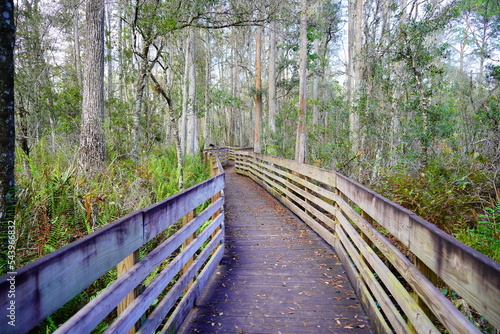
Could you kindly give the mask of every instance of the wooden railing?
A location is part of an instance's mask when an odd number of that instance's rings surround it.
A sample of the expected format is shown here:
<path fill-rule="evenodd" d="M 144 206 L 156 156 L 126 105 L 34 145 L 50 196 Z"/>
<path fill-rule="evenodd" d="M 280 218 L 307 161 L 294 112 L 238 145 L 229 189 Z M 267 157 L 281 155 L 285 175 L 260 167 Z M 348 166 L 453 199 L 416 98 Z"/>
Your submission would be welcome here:
<path fill-rule="evenodd" d="M 220 162 L 221 166 L 226 166 L 228 163 L 230 159 L 230 149 L 227 147 L 216 147 L 212 148 L 206 149 L 203 152 L 205 156 L 209 156 L 211 155 L 217 158 Z"/>
<path fill-rule="evenodd" d="M 233 147 L 226 146 L 222 147 L 215 147 L 203 150 L 205 156 L 211 154 L 219 159 L 222 166 L 226 166 L 229 162 L 231 160 L 235 160 L 234 156 L 234 152 L 249 151 L 253 151 L 253 147 Z"/>
<path fill-rule="evenodd" d="M 448 329 L 450 333 L 480 333 L 477 329 L 437 287 L 444 284 L 458 295 L 457 300 L 464 305 L 470 305 L 494 326 L 500 329 L 500 264 L 472 249 L 407 210 L 348 178 L 340 174 L 288 160 L 249 152 L 234 151 L 236 171 L 248 176 L 265 188 L 305 222 L 325 240 L 335 248 L 362 303 L 379 333 L 437 333 Z"/>
<path fill-rule="evenodd" d="M 220 162 L 212 158 L 213 177 L 145 209 L 138 211 L 107 225 L 99 230 L 1 278 L 0 283 L 0 333 L 25 333 L 63 306 L 74 297 L 116 266 L 119 277 L 97 296 L 57 329 L 57 333 L 88 333 L 101 323 L 114 309 L 118 308 L 118 315 L 104 333 L 126 333 L 130 331 L 153 334 L 161 324 L 166 332 L 175 332 L 193 306 L 195 301 L 222 258 L 224 230 L 223 191 L 225 185 L 223 171 Z M 177 231 L 165 241 L 153 239 L 170 228 Z M 149 242 L 153 242 L 156 247 L 145 255 L 144 250 L 155 247 Z M 12 318 L 14 326 L 6 324 Z M 140 285 L 141 293 L 134 293 Z M 148 283 L 143 283 L 149 275 Z"/>

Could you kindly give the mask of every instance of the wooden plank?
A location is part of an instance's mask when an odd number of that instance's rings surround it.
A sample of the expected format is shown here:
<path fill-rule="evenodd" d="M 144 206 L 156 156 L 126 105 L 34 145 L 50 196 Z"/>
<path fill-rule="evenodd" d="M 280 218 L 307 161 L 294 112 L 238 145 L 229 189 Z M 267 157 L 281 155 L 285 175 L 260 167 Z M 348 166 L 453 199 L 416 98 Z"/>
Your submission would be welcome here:
<path fill-rule="evenodd" d="M 299 163 L 295 161 L 282 158 L 276 157 L 260 154 L 252 153 L 247 154 L 255 159 L 257 159 L 272 164 L 279 166 L 283 168 L 292 170 L 298 173 L 313 179 L 319 180 L 323 183 L 335 188 L 336 184 L 337 174 L 327 170 L 317 167 Z"/>
<path fill-rule="evenodd" d="M 136 264 L 127 272 L 111 284 L 99 295 L 81 309 L 71 318 L 57 329 L 56 333 L 88 333 L 100 323 L 117 305 L 128 294 L 141 282 L 148 276 L 151 271 L 159 265 L 174 251 L 179 248 L 188 236 L 193 234 L 222 204 L 222 200 L 217 203 L 208 207 L 189 224 L 181 228 L 172 236 L 148 254 Z"/>
<path fill-rule="evenodd" d="M 165 200 L 153 205 L 144 211 L 144 228 L 145 242 L 150 240 L 170 226 L 179 220 L 189 212 L 199 206 L 209 198 L 213 196 L 224 188 L 224 174 L 221 174 L 172 196 Z"/>
<path fill-rule="evenodd" d="M 180 333 L 187 333 L 225 331 L 252 333 L 259 331 L 290 333 L 325 333 L 334 328 L 352 333 L 359 331 L 370 332 L 370 327 L 358 303 L 348 280 L 343 275 L 343 268 L 333 252 L 331 247 L 294 215 L 280 205 L 262 189 L 246 178 L 235 176 L 228 169 L 228 187 L 226 191 L 228 215 L 226 225 L 228 235 L 226 255 L 217 271 L 217 277 L 208 285 L 192 313 L 182 327 Z M 231 317 L 234 312 L 246 314 L 245 318 L 237 316 Z M 342 328 L 355 323 L 349 330 Z M 250 323 L 258 319 L 254 328 Z M 210 325 L 216 317 L 215 326 Z M 252 305 L 259 306 L 258 311 Z"/>
<path fill-rule="evenodd" d="M 218 264 L 222 258 L 224 250 L 220 245 L 224 234 L 223 230 L 219 230 L 216 236 L 207 246 L 193 264 L 193 266 L 187 271 L 185 276 L 181 277 L 162 300 L 157 306 L 138 331 L 138 333 L 154 333 L 165 319 L 165 318 L 177 301 L 181 293 L 188 287 L 187 280 L 192 278 L 193 275 L 196 274 L 205 263 L 210 254 L 215 251 L 213 263 Z M 200 281 L 199 278 L 194 283 L 202 290 L 206 284 L 206 281 Z M 190 294 L 188 290 L 184 295 Z M 188 288 L 191 289 L 192 285 Z"/>
<path fill-rule="evenodd" d="M 335 197 L 332 193 L 318 187 L 306 180 L 298 177 L 290 173 L 285 172 L 275 168 L 269 165 L 259 165 L 262 167 L 278 174 L 282 175 L 283 177 L 278 176 L 270 172 L 263 169 L 259 169 L 261 173 L 266 175 L 275 180 L 285 185 L 310 201 L 322 208 L 326 211 L 331 211 L 334 207 L 313 194 L 302 189 L 301 189 L 295 185 L 290 183 L 290 179 L 302 185 L 306 188 L 313 192 L 317 193 L 317 191 L 319 188 L 322 194 L 328 194 L 329 197 L 333 199 Z"/>
<path fill-rule="evenodd" d="M 201 232 L 190 245 L 183 250 L 175 259 L 170 262 L 168 266 L 161 271 L 141 294 L 133 301 L 128 309 L 124 312 L 106 329 L 105 334 L 116 333 L 123 333 L 136 323 L 157 297 L 166 287 L 171 281 L 182 269 L 190 259 L 210 236 L 215 229 L 222 224 L 225 216 L 221 215 Z M 190 266 L 184 273 L 185 282 L 187 287 L 189 281 L 193 279 L 196 272 L 190 267 L 196 261 L 200 268 L 206 259 L 197 259 L 190 264 Z M 183 292 L 183 290 L 175 290 L 176 292 L 172 299 L 173 304 Z"/>
<path fill-rule="evenodd" d="M 163 329 L 162 329 L 159 334 L 168 333 L 176 334 L 178 330 L 189 313 L 194 306 L 197 298 L 200 296 L 203 289 L 210 278 L 214 273 L 223 256 L 223 249 L 221 246 L 210 260 L 207 265 L 200 274 L 196 282 L 191 287 L 167 322 Z"/>
<path fill-rule="evenodd" d="M 369 189 L 339 174 L 336 174 L 336 184 L 342 195 L 351 200 L 401 241 L 404 245 L 409 246 L 413 253 L 434 272 L 435 272 L 461 296 L 472 305 L 493 324 L 500 327 L 500 291 L 500 265 L 465 246 L 419 218 L 411 212 L 381 196 Z M 419 295 L 438 317 L 441 322 L 451 330 L 458 332 L 476 331 L 471 324 L 456 314 L 456 310 L 444 296 L 436 292 L 436 288 L 411 264 L 410 269 L 404 270 L 408 261 L 400 257 L 394 252 L 395 248 L 388 245 L 381 235 L 376 235 L 375 240 L 370 238 L 384 253 L 416 291 Z M 257 180 L 264 174 L 271 178 L 273 172 L 301 184 L 309 181 L 300 181 L 298 177 L 281 169 L 293 169 L 293 162 L 289 162 L 284 159 L 270 157 L 248 153 L 242 169 L 244 174 L 255 173 L 255 169 L 252 165 L 261 165 L 260 170 L 269 169 L 269 173 L 261 173 L 252 179 Z M 330 193 L 314 185 L 310 189 L 327 198 L 331 199 Z M 296 193 L 310 200 L 308 196 L 295 189 L 291 189 Z M 311 167 L 303 165 L 297 172 L 305 175 L 304 168 Z M 277 191 L 267 189 L 277 196 Z M 371 233 L 370 228 L 362 233 Z M 463 276 L 460 271 L 468 273 Z M 238 159 L 245 160 L 241 155 Z"/>
<path fill-rule="evenodd" d="M 358 297 L 365 311 L 368 315 L 372 324 L 373 324 L 377 333 L 383 333 L 392 334 L 393 332 L 389 325 L 387 323 L 376 302 L 371 295 L 366 285 L 353 264 L 347 252 L 339 239 L 336 239 L 334 247 L 346 271 L 348 277 L 355 290 Z"/>
<path fill-rule="evenodd" d="M 15 275 L 16 295 L 16 327 L 7 326 L 2 333 L 22 333 L 28 331 L 54 312 L 130 254 L 139 248 L 143 243 L 143 221 L 141 212 L 135 212 L 125 217 L 107 225 L 101 229 L 47 255 L 19 269 Z M 9 289 L 8 275 L 0 279 L 0 296 L 7 296 Z M 2 320 L 6 318 L 9 299 L 1 297 L 0 302 Z"/>
<path fill-rule="evenodd" d="M 276 192 L 275 189 L 266 183 L 254 177 L 254 181 L 258 183 L 268 191 L 276 198 L 293 212 L 305 222 L 319 235 L 328 243 L 333 246 L 334 242 L 334 238 L 333 234 L 329 231 L 327 229 L 305 213 L 305 212 L 295 205 L 292 201 Z M 290 193 L 289 194 L 290 197 L 296 197 Z"/>
<path fill-rule="evenodd" d="M 403 254 L 386 238 L 370 224 L 356 212 L 339 196 L 336 203 L 339 207 L 374 244 L 397 270 L 405 280 L 420 297 L 438 319 L 444 325 L 453 333 L 478 333 L 478 329 L 446 298 L 434 284 L 409 261 L 407 257 Z M 336 212 L 336 216 L 341 214 Z"/>
<path fill-rule="evenodd" d="M 334 197 L 332 192 L 313 183 L 309 180 L 303 179 L 289 172 L 286 172 L 280 169 L 269 166 L 268 169 L 274 172 L 283 176 L 284 177 L 304 186 L 318 195 L 322 196 L 334 201 Z M 322 181 L 314 179 L 314 180 L 322 183 Z"/>
<path fill-rule="evenodd" d="M 346 196 L 393 235 L 406 246 L 409 246 L 410 240 L 410 217 L 415 215 L 413 213 L 369 189 L 340 174 L 337 174 L 337 189 Z"/>
<path fill-rule="evenodd" d="M 340 190 L 401 241 L 434 272 L 448 284 L 483 316 L 496 327 L 500 327 L 500 275 L 500 264 L 499 264 L 467 246 L 459 242 L 433 225 L 418 217 L 413 213 L 349 179 L 339 176 L 337 183 Z"/>
<path fill-rule="evenodd" d="M 423 311 L 413 299 L 410 294 L 374 252 L 372 248 L 361 238 L 357 232 L 345 217 L 338 215 L 337 217 L 343 229 L 338 229 L 339 235 L 344 242 L 349 242 L 347 237 L 343 237 L 343 231 L 345 231 L 361 253 L 365 261 L 360 261 L 361 264 L 366 261 L 377 274 L 387 290 L 397 302 L 399 306 L 406 315 L 412 324 L 419 333 L 438 333 L 438 331 Z M 357 254 L 350 253 L 353 259 L 357 257 Z M 408 329 L 406 327 L 402 333 L 407 333 Z M 374 275 L 370 272 L 366 273 L 371 276 Z M 363 265 L 362 268 L 358 267 L 359 270 L 362 271 Z M 393 308 L 392 312 L 397 311 Z"/>
<path fill-rule="evenodd" d="M 440 230 L 434 225 L 414 215 L 411 219 L 412 225 L 410 250 L 434 272 L 440 277 L 459 295 L 463 298 L 496 328 L 500 328 L 500 264 L 486 257 L 480 253 L 461 243 L 454 238 Z"/>
<path fill-rule="evenodd" d="M 183 222 L 183 226 L 187 225 L 190 221 L 194 219 L 195 215 L 195 210 L 191 211 L 187 214 L 187 215 L 182 218 Z M 192 241 L 193 243 L 194 237 L 193 233 L 192 235 L 189 236 L 183 244 L 184 249 L 185 248 L 189 246 Z M 194 260 L 194 258 L 190 258 L 186 263 L 184 268 L 182 268 L 181 272 L 183 272 L 188 269 Z"/>
<path fill-rule="evenodd" d="M 380 307 L 383 311 L 389 322 L 396 332 L 402 334 L 406 334 L 410 331 L 408 326 L 396 307 L 392 302 L 363 259 L 359 256 L 359 252 L 349 240 L 343 229 L 339 226 L 336 231 L 342 244 L 359 271 L 361 277 L 375 298 Z"/>
<path fill-rule="evenodd" d="M 330 205 L 309 193 L 292 184 L 287 180 L 273 174 L 265 170 L 261 169 L 255 169 L 261 173 L 259 174 L 255 174 L 262 178 L 263 182 L 266 182 L 271 188 L 276 189 L 280 191 L 295 202 L 299 204 L 308 211 L 312 213 L 316 218 L 320 220 L 326 225 L 333 229 L 334 227 L 334 221 L 323 213 L 318 210 L 305 201 L 296 196 L 292 193 L 287 190 L 290 189 L 296 193 L 306 198 L 310 201 L 321 207 L 325 208 L 328 210 L 334 210 L 334 207 Z M 277 181 L 285 185 L 285 187 L 281 186 L 277 183 L 270 180 Z M 266 175 L 270 178 L 265 178 Z"/>

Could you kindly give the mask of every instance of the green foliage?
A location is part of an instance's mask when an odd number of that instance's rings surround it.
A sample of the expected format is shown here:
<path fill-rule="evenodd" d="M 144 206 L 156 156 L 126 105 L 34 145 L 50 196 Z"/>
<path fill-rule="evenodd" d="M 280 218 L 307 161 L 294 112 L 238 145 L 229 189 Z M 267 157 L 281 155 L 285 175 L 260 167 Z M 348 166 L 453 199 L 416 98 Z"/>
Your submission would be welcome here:
<path fill-rule="evenodd" d="M 375 187 L 377 191 L 415 213 L 450 234 L 460 230 L 470 228 L 474 222 L 475 208 L 473 204 L 481 200 L 475 190 L 471 177 L 467 175 L 462 175 L 460 170 L 456 170 L 440 161 L 432 159 L 427 168 L 412 172 L 404 171 L 392 173 L 386 176 L 383 185 Z"/>
<path fill-rule="evenodd" d="M 455 237 L 460 241 L 474 248 L 489 257 L 498 262 L 500 262 L 500 202 L 497 202 L 495 207 L 487 207 L 484 209 L 485 213 L 480 215 L 481 220 L 479 220 L 474 228 L 469 229 L 465 229 L 455 233 Z"/>
<path fill-rule="evenodd" d="M 132 161 L 115 159 L 107 168 L 104 175 L 91 179 L 85 178 L 77 174 L 71 157 L 67 155 L 71 150 L 61 149 L 53 154 L 47 151 L 44 139 L 39 144 L 34 146 L 29 161 L 31 176 L 26 175 L 20 162 L 25 158 L 22 151 L 18 149 L 17 182 L 18 191 L 17 220 L 19 227 L 19 244 L 18 265 L 21 266 L 55 250 L 134 210 L 150 205 L 179 191 L 177 187 L 177 166 L 175 150 L 171 148 L 156 151 L 136 166 Z M 185 182 L 188 187 L 209 178 L 208 168 L 196 157 L 188 157 L 184 168 Z"/>
<path fill-rule="evenodd" d="M 376 191 L 400 204 L 459 240 L 496 261 L 500 261 L 500 204 L 497 200 L 495 205 L 483 208 L 484 197 L 492 195 L 494 191 L 485 187 L 485 180 L 489 177 L 482 171 L 477 170 L 474 161 L 460 167 L 458 160 L 443 161 L 435 159 L 430 161 L 427 168 L 411 172 L 407 170 L 387 173 L 382 184 L 373 187 Z"/>

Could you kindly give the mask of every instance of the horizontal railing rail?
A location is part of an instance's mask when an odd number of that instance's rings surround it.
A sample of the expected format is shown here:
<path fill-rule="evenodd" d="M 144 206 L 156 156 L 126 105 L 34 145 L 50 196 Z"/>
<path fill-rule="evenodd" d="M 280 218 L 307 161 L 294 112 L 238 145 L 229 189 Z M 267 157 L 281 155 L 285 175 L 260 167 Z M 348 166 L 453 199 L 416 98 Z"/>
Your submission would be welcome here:
<path fill-rule="evenodd" d="M 215 156 L 212 160 L 218 167 L 212 171 L 213 177 L 147 208 L 132 213 L 88 235 L 1 278 L 0 285 L 0 303 L 2 323 L 1 333 L 24 333 L 36 326 L 117 265 L 118 278 L 56 330 L 57 333 L 89 333 L 105 319 L 114 309 L 118 309 L 118 315 L 106 329 L 104 333 L 126 333 L 130 331 L 145 333 L 155 333 L 158 327 L 164 322 L 163 331 L 174 332 L 179 327 L 222 258 L 224 230 L 223 191 L 225 184 L 222 166 Z M 165 240 L 153 239 L 171 227 L 176 232 Z M 140 249 L 154 248 L 145 254 L 138 254 Z M 140 248 L 152 240 L 155 245 Z M 5 319 L 15 321 L 7 326 Z M 182 219 L 182 226 L 175 225 Z M 148 284 L 144 281 L 149 275 Z M 142 291 L 137 292 L 139 286 Z"/>
<path fill-rule="evenodd" d="M 438 284 L 445 284 L 457 294 L 465 304 L 470 305 L 496 328 L 500 328 L 500 264 L 475 251 L 404 208 L 346 177 L 338 173 L 280 158 L 242 151 L 232 151 L 237 172 L 248 176 L 265 188 L 335 248 L 345 267 L 347 273 L 375 327 L 379 333 L 438 333 L 446 329 L 453 333 L 480 333 L 474 325 L 438 288 Z"/>
<path fill-rule="evenodd" d="M 211 148 L 203 150 L 204 155 L 212 155 L 216 156 L 219 160 L 222 166 L 226 166 L 228 163 L 230 159 L 230 149 L 227 147 L 213 147 L 215 148 Z"/>

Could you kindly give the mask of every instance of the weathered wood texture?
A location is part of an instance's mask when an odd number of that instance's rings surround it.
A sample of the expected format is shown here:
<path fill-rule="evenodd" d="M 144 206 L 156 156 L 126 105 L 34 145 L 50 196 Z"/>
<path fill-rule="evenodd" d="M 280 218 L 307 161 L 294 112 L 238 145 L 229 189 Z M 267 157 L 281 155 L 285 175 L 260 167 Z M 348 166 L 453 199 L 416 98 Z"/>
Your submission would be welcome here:
<path fill-rule="evenodd" d="M 500 264 L 471 249 L 409 211 L 340 174 L 288 160 L 249 152 L 233 151 L 237 172 L 248 176 L 265 188 L 305 222 L 325 240 L 334 247 L 345 266 L 350 278 L 378 332 L 394 331 L 398 333 L 416 332 L 421 333 L 436 333 L 443 326 L 453 333 L 479 333 L 476 327 L 446 298 L 429 278 L 435 274 L 493 325 L 500 329 Z M 381 232 L 390 234 L 409 250 L 417 266 Z M 425 273 L 418 270 L 425 267 Z"/>
<path fill-rule="evenodd" d="M 8 326 L 2 327 L 2 333 L 25 333 L 62 306 L 125 258 L 172 225 L 223 190 L 224 186 L 224 174 L 218 174 L 214 177 L 164 200 L 143 210 L 138 211 L 107 225 L 101 229 L 28 265 L 17 270 L 16 274 L 4 276 L 0 280 L 0 316 L 5 320 L 9 301 L 6 297 L 10 288 L 8 277 L 15 276 L 16 327 Z M 179 280 L 183 288 L 170 287 L 178 294 L 171 296 L 169 301 L 173 306 L 187 286 L 182 285 L 193 280 L 199 269 L 211 257 L 211 252 L 198 254 L 198 250 L 208 241 L 212 240 L 207 247 L 216 253 L 222 241 L 224 213 L 222 209 L 224 198 L 221 196 L 174 234 L 145 256 L 119 277 L 105 290 L 59 328 L 57 333 L 88 333 L 97 325 L 156 268 L 161 265 L 166 266 L 159 275 L 163 280 L 155 279 L 121 313 L 117 320 L 110 328 L 119 328 L 121 333 L 127 332 L 151 305 L 155 299 L 186 264 L 190 263 Z M 149 325 L 152 333 L 156 329 Z M 184 242 L 191 240 L 189 244 Z"/>
<path fill-rule="evenodd" d="M 371 327 L 344 272 L 344 268 L 332 248 L 313 232 L 301 221 L 264 190 L 247 178 L 237 175 L 229 167 L 226 171 L 226 249 L 223 260 L 212 279 L 181 328 L 179 333 L 288 333 L 371 333 Z"/>
<path fill-rule="evenodd" d="M 217 157 L 221 165 L 222 166 L 226 166 L 228 163 L 230 159 L 230 149 L 226 147 L 215 147 L 217 148 L 213 148 L 205 149 L 204 152 L 205 156 L 211 155 Z M 216 167 L 218 166 L 213 166 Z"/>

